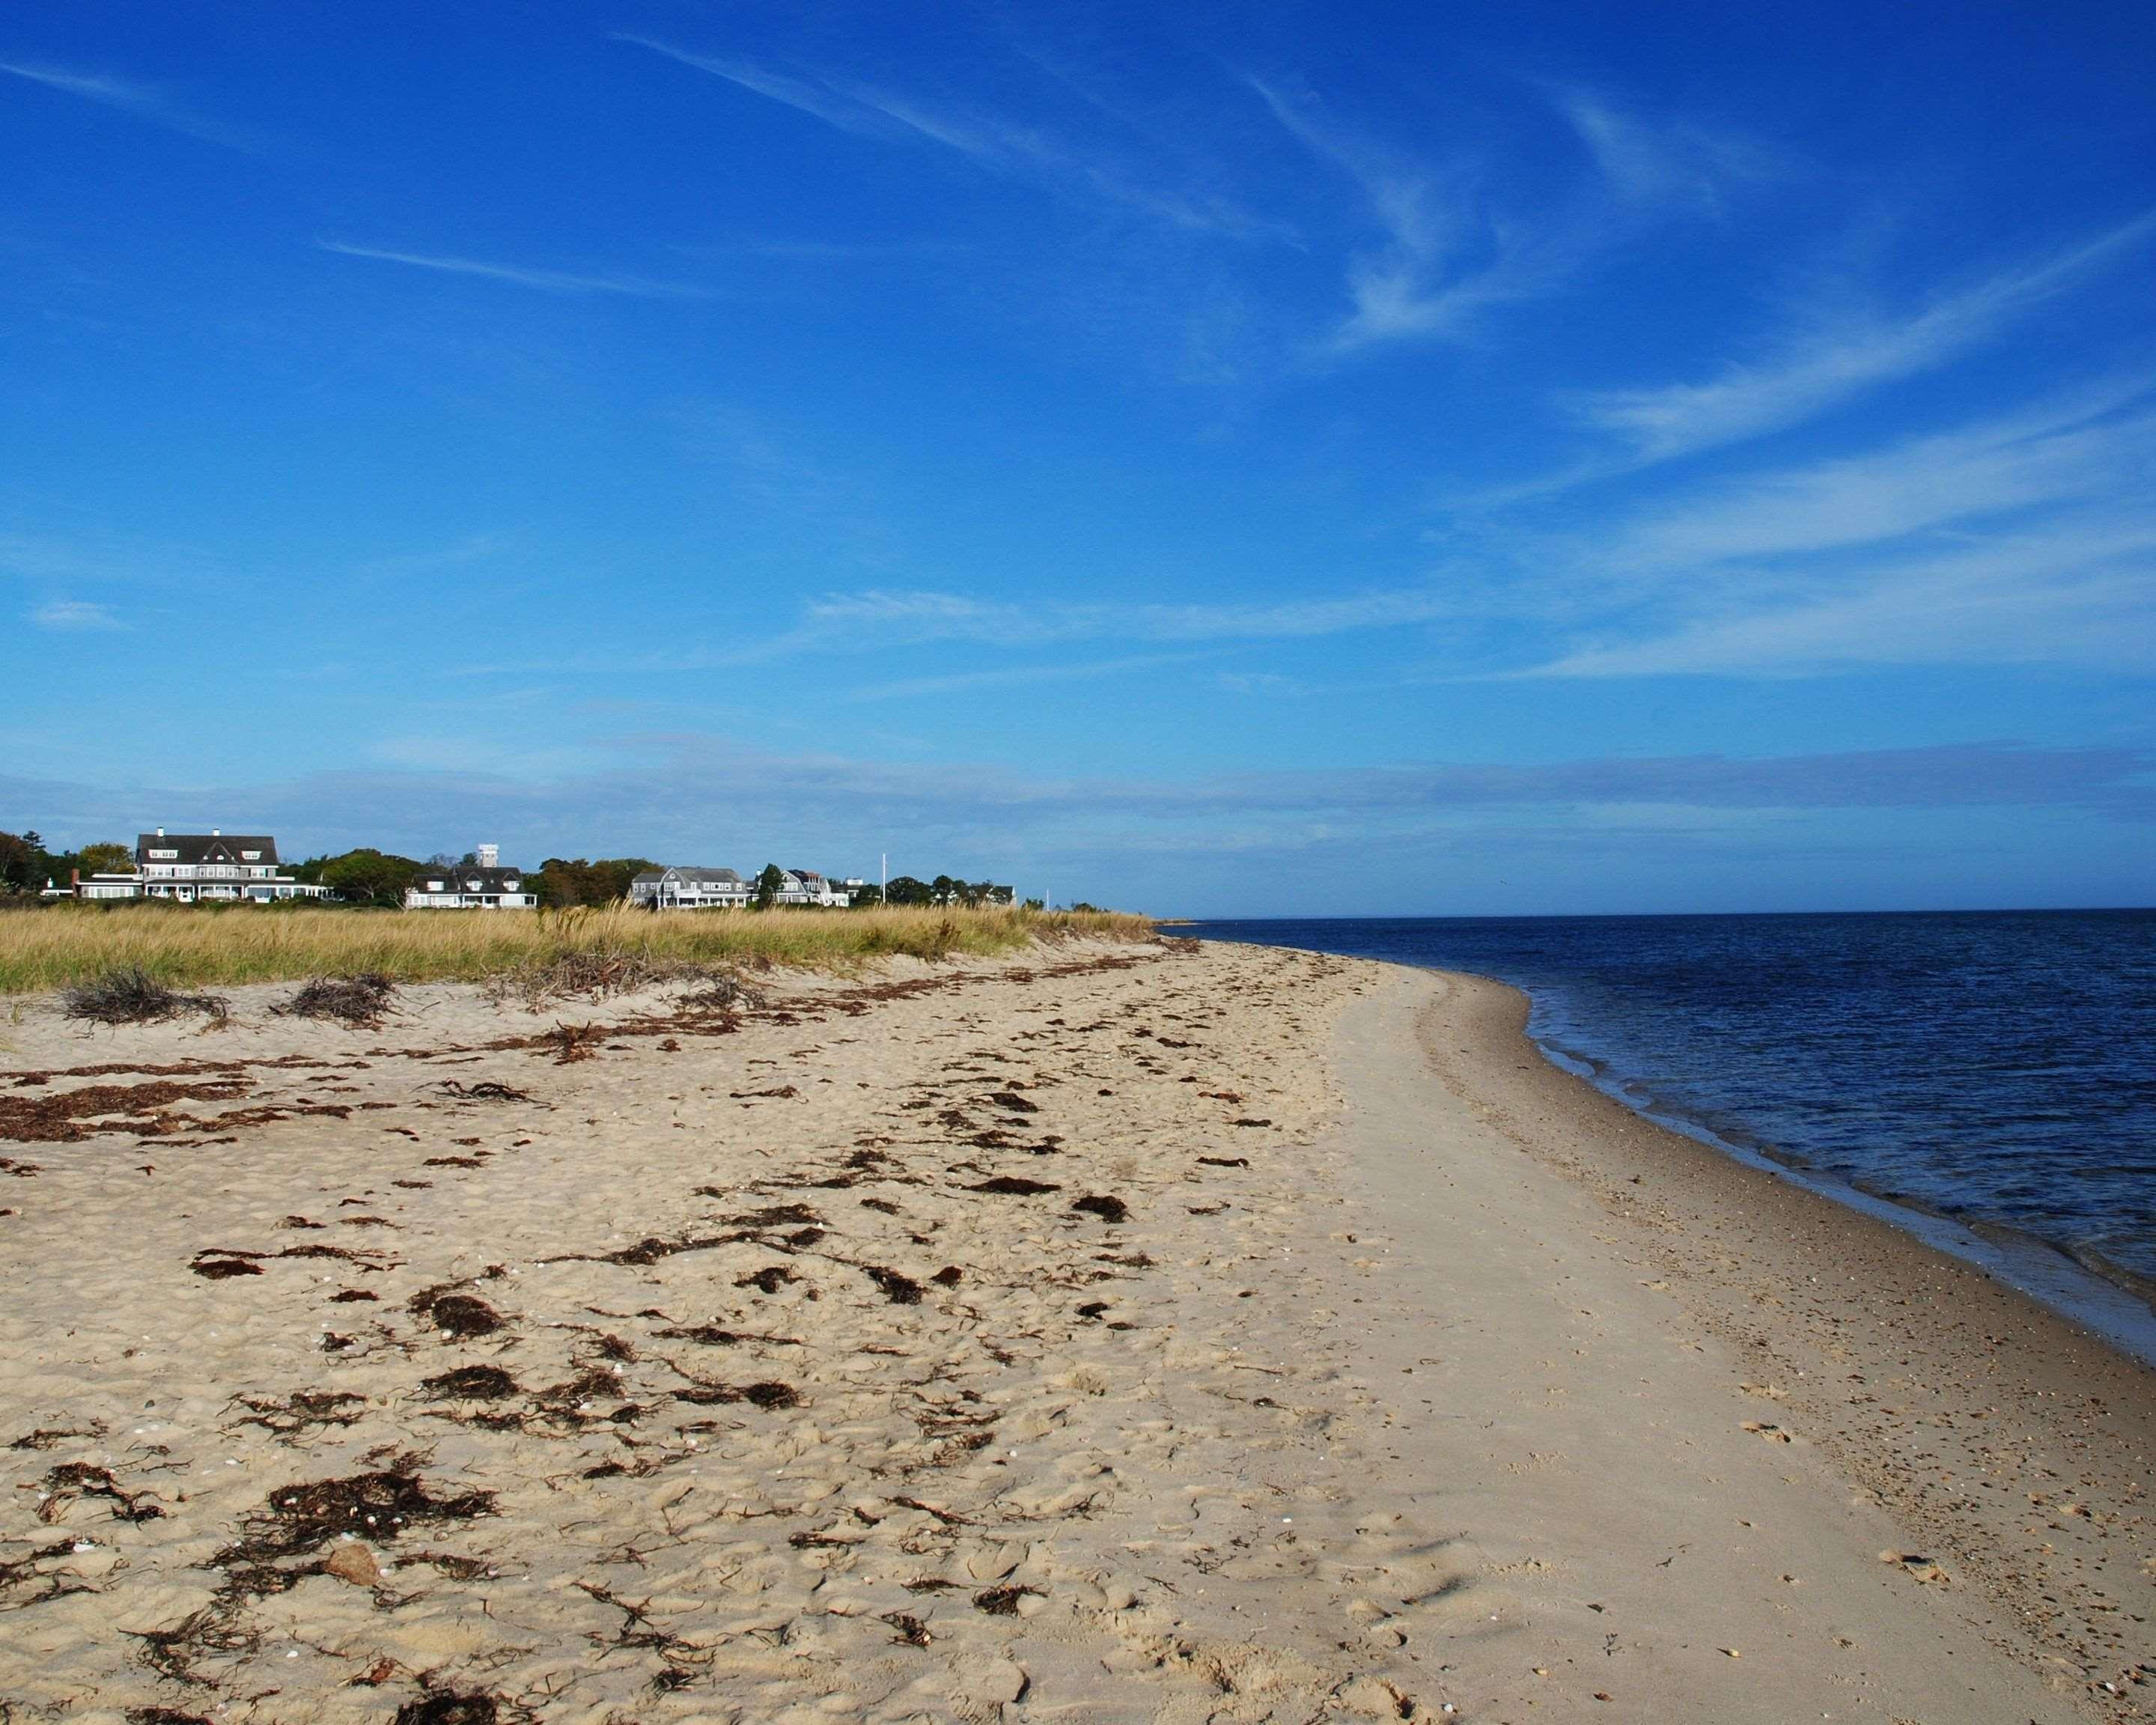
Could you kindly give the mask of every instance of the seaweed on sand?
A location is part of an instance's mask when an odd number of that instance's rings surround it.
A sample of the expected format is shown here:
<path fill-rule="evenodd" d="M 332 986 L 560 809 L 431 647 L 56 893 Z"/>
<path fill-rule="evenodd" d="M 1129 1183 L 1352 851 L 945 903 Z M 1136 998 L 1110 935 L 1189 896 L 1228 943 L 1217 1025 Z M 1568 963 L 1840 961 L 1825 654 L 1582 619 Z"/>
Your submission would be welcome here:
<path fill-rule="evenodd" d="M 502 1368 L 488 1365 L 475 1365 L 459 1368 L 424 1379 L 420 1389 L 428 1396 L 441 1399 L 495 1399 L 519 1394 L 521 1388 L 513 1375 Z"/>
<path fill-rule="evenodd" d="M 1055 1192 L 1061 1189 L 1056 1183 L 1037 1181 L 1021 1177 L 1006 1175 L 995 1177 L 967 1189 L 979 1193 L 999 1195 L 1029 1196 Z"/>
<path fill-rule="evenodd" d="M 456 1291 L 456 1284 L 446 1284 L 423 1290 L 407 1303 L 413 1315 L 429 1322 L 436 1329 L 450 1337 L 463 1339 L 492 1334 L 504 1327 L 502 1315 L 482 1298 Z"/>
<path fill-rule="evenodd" d="M 495 1512 L 495 1495 L 484 1490 L 437 1497 L 407 1462 L 380 1471 L 296 1484 L 272 1492 L 263 1505 L 247 1517 L 240 1540 L 217 1553 L 210 1561 L 228 1571 L 224 1594 L 242 1596 L 283 1592 L 317 1565 L 288 1570 L 280 1566 L 285 1559 L 311 1557 L 324 1546 L 350 1534 L 374 1542 L 393 1542 L 418 1526 L 470 1520 Z"/>
<path fill-rule="evenodd" d="M 62 1465 L 48 1471 L 44 1483 L 54 1496 L 48 1500 L 43 1519 L 51 1520 L 69 1496 L 99 1496 L 114 1502 L 114 1517 L 137 1524 L 163 1517 L 164 1510 L 151 1499 L 154 1495 L 145 1491 L 129 1492 L 121 1486 L 110 1470 L 91 1464 L 78 1462 Z"/>

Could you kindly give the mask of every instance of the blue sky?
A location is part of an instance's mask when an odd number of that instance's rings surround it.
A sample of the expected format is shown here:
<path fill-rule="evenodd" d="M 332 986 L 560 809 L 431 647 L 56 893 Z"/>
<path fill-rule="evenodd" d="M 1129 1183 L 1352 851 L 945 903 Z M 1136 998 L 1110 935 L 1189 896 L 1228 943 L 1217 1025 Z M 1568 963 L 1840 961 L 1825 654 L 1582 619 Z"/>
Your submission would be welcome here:
<path fill-rule="evenodd" d="M 2156 901 L 2156 11 L 2132 5 L 845 6 L 757 3 L 146 7 L 87 0 L 0 20 L 0 824 L 76 843 L 154 825 L 272 829 L 293 855 L 372 843 L 421 855 L 493 838 L 527 864 L 551 853 L 964 874 L 1177 914 L 1471 913 Z"/>

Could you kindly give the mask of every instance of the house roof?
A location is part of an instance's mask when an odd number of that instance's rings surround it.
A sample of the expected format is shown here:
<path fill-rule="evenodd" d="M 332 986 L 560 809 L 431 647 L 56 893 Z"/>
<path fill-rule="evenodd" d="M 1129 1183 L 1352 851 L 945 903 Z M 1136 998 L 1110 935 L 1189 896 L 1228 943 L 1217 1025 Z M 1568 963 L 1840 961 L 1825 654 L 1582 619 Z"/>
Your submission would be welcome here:
<path fill-rule="evenodd" d="M 279 862 L 275 839 L 266 835 L 153 834 L 139 834 L 136 853 L 138 864 L 148 860 L 151 850 L 177 851 L 176 857 L 159 857 L 158 861 L 200 865 L 208 863 L 242 863 L 242 851 L 256 851 L 261 854 L 248 862 L 275 865 Z"/>
<path fill-rule="evenodd" d="M 696 865 L 674 865 L 665 869 L 644 870 L 633 877 L 634 884 L 654 884 L 670 879 L 682 884 L 701 884 L 744 886 L 743 878 L 731 868 L 715 868 Z"/>
<path fill-rule="evenodd" d="M 413 888 L 422 891 L 429 891 L 428 883 L 438 880 L 443 882 L 443 891 L 474 891 L 498 893 L 506 891 L 521 891 L 525 871 L 514 867 L 481 868 L 475 865 L 450 868 L 421 867 L 413 877 Z M 512 880 L 519 883 L 514 889 L 506 884 Z"/>

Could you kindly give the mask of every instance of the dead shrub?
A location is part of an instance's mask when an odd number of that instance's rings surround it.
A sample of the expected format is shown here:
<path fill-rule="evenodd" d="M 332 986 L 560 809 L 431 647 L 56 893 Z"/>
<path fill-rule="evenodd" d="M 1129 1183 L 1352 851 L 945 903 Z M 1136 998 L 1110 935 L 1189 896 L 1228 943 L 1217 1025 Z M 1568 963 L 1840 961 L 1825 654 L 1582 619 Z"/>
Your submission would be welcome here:
<path fill-rule="evenodd" d="M 208 994 L 187 995 L 176 992 L 138 965 L 113 968 L 63 992 L 63 1009 L 67 1017 L 114 1025 L 157 1022 L 189 1013 L 199 1013 L 220 1021 L 227 1016 L 228 1004 L 223 997 Z"/>
<path fill-rule="evenodd" d="M 272 1008 L 273 1013 L 319 1020 L 335 1020 L 357 1028 L 378 1029 L 397 990 L 393 980 L 378 973 L 366 973 L 346 977 L 312 978 L 285 1003 Z"/>

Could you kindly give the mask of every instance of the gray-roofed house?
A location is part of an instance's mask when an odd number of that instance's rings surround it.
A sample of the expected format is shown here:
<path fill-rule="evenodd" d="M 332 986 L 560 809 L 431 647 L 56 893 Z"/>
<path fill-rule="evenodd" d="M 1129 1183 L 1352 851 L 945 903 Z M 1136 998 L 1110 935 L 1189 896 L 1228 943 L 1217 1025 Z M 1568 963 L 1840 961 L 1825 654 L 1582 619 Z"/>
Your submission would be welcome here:
<path fill-rule="evenodd" d="M 630 903 L 655 909 L 746 908 L 752 900 L 753 887 L 732 869 L 677 865 L 639 872 L 631 880 L 629 894 Z"/>
<path fill-rule="evenodd" d="M 826 907 L 842 907 L 851 904 L 850 894 L 833 886 L 819 871 L 786 870 L 781 871 L 784 878 L 775 898 L 781 906 L 813 906 Z"/>
<path fill-rule="evenodd" d="M 438 866 L 431 864 L 421 868 L 407 891 L 404 903 L 407 909 L 520 909 L 536 907 L 538 897 L 519 868 L 499 865 L 498 848 L 491 844 L 477 846 L 475 863 Z"/>
<path fill-rule="evenodd" d="M 275 839 L 266 835 L 226 835 L 214 828 L 208 834 L 168 834 L 162 829 L 137 837 L 135 891 L 127 891 L 127 877 L 100 875 L 77 887 L 84 896 L 113 897 L 140 896 L 181 902 L 264 902 L 324 897 L 326 890 L 281 873 Z"/>

